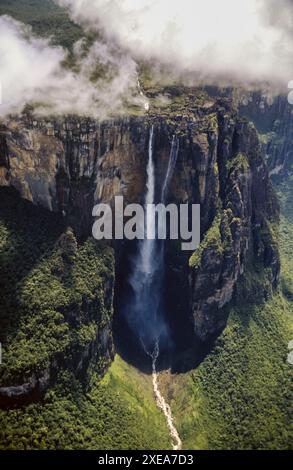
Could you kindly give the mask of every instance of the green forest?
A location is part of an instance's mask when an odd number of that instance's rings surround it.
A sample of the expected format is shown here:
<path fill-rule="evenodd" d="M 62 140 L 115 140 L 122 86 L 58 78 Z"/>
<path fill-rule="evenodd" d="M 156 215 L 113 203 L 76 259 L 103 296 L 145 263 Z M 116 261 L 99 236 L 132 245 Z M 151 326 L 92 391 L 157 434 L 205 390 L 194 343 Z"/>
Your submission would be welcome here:
<path fill-rule="evenodd" d="M 31 26 L 34 34 L 52 39 L 52 43 L 56 45 L 60 45 L 70 50 L 75 42 L 84 36 L 82 29 L 76 24 L 71 21 L 68 15 L 63 9 L 59 7 L 51 0 L 0 0 L 0 15 L 10 15 L 15 19 Z"/>

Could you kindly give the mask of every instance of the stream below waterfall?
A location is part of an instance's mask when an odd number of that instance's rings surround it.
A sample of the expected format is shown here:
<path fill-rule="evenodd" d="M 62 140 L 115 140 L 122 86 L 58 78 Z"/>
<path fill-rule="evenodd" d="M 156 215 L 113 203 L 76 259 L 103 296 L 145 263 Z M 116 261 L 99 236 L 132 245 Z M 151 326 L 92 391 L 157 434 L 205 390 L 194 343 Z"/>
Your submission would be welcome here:
<path fill-rule="evenodd" d="M 166 419 L 167 424 L 172 443 L 173 450 L 182 450 L 182 442 L 180 438 L 179 434 L 174 424 L 174 421 L 170 405 L 166 401 L 160 390 L 158 381 L 159 375 L 157 371 L 157 363 L 159 356 L 159 342 L 157 341 L 154 349 L 152 353 L 149 352 L 145 349 L 146 354 L 150 356 L 152 361 L 152 381 L 154 394 L 157 406 L 163 413 Z"/>

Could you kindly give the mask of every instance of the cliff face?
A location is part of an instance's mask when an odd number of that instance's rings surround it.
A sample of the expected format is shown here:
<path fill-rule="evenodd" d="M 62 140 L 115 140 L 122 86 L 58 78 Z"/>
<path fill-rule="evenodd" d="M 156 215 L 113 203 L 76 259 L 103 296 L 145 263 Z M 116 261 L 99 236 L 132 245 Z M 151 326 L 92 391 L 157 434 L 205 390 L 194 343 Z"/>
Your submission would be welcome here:
<path fill-rule="evenodd" d="M 284 176 L 292 173 L 293 152 L 292 147 L 293 123 L 293 107 L 288 101 L 287 96 L 279 96 L 271 97 L 259 92 L 243 93 L 239 99 L 239 112 L 254 122 L 256 127 L 259 132 L 261 137 L 261 141 L 271 175 L 277 175 Z"/>
<path fill-rule="evenodd" d="M 188 115 L 178 112 L 170 118 L 157 114 L 98 123 L 90 120 L 73 119 L 40 121 L 27 117 L 22 120 L 9 121 L 2 126 L 0 146 L 0 184 L 14 186 L 22 196 L 51 210 L 62 213 L 67 223 L 74 227 L 78 234 L 86 237 L 90 234 L 92 222 L 91 214 L 94 203 L 98 201 L 110 202 L 114 195 L 123 194 L 127 202 L 141 202 L 145 189 L 145 172 L 150 122 L 155 126 L 155 160 L 158 188 L 161 184 L 168 164 L 172 137 L 175 132 L 179 139 L 179 154 L 169 193 L 169 201 L 178 203 L 189 202 L 201 204 L 201 224 L 202 242 L 200 248 L 194 253 L 184 254 L 170 243 L 168 247 L 167 265 L 170 300 L 176 318 L 188 328 L 192 325 L 194 335 L 204 341 L 216 333 L 225 325 L 226 318 L 223 307 L 236 295 L 238 282 L 246 272 L 266 273 L 266 282 L 260 285 L 266 293 L 276 285 L 279 272 L 278 251 L 273 228 L 278 218 L 278 209 L 256 131 L 251 124 L 237 115 L 228 100 L 211 99 L 194 108 Z M 245 296 L 243 282 L 240 291 Z M 179 292 L 171 288 L 180 285 Z"/>
<path fill-rule="evenodd" d="M 277 282 L 279 274 L 279 260 L 277 240 L 274 234 L 274 225 L 278 220 L 278 205 L 269 178 L 256 131 L 249 122 L 220 110 L 217 116 L 217 126 L 207 140 L 208 144 L 205 148 L 197 142 L 194 153 L 195 161 L 198 153 L 205 155 L 204 164 L 198 170 L 199 177 L 208 174 L 206 186 L 210 185 L 204 199 L 203 210 L 215 216 L 208 217 L 203 226 L 204 231 L 202 244 L 190 259 L 191 310 L 193 315 L 196 335 L 204 340 L 224 327 L 226 320 L 224 307 L 237 293 L 237 286 L 247 276 L 255 276 L 266 271 L 267 282 L 255 281 L 260 292 L 253 300 L 266 297 Z M 251 286 L 247 285 L 242 294 L 248 300 Z"/>
<path fill-rule="evenodd" d="M 0 185 L 12 185 L 20 192 L 21 196 L 50 210 L 62 213 L 68 223 L 74 226 L 79 234 L 89 235 L 92 222 L 91 212 L 96 200 L 109 202 L 115 194 L 122 194 L 133 200 L 137 200 L 144 189 L 144 162 L 143 158 L 144 142 L 139 141 L 146 132 L 146 123 L 137 121 L 126 120 L 106 122 L 101 124 L 88 120 L 73 119 L 61 121 L 38 121 L 27 118 L 22 121 L 10 121 L 6 127 L 2 127 L 0 140 L 1 160 Z"/>

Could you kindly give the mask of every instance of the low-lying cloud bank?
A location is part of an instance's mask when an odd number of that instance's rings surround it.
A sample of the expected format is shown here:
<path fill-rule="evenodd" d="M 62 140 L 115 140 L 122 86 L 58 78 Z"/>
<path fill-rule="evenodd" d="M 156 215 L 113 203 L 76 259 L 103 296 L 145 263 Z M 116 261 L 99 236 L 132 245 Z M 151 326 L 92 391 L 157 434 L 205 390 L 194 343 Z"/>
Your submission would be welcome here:
<path fill-rule="evenodd" d="M 187 84 L 199 82 L 228 84 L 233 83 L 256 85 L 264 82 L 285 90 L 289 80 L 293 80 L 293 0 L 90 0 L 53 0 L 68 10 L 72 18 L 86 29 L 102 32 L 103 41 L 95 41 L 85 54 L 81 40 L 74 47 L 75 61 L 74 70 L 64 66 L 68 52 L 60 47 L 53 47 L 48 40 L 35 37 L 29 27 L 6 16 L 0 16 L 0 82 L 2 90 L 2 103 L 0 107 L 0 116 L 21 112 L 26 103 L 33 104 L 37 112 L 43 114 L 78 114 L 101 118 L 123 111 L 126 102 L 147 107 L 142 91 L 137 85 L 137 63 L 142 60 L 151 61 L 155 70 L 158 63 L 166 66 L 171 75 L 178 76 Z M 103 76 L 96 74 L 98 63 L 107 71 Z M 92 79 L 95 73 L 98 78 L 94 83 Z"/>
<path fill-rule="evenodd" d="M 93 44 L 86 55 L 82 54 L 82 40 L 75 45 L 76 73 L 63 66 L 68 54 L 64 49 L 57 47 L 52 47 L 47 40 L 35 37 L 32 33 L 31 28 L 6 16 L 1 16 L 0 21 L 0 80 L 2 91 L 2 103 L 0 107 L 0 116 L 21 112 L 27 103 L 32 103 L 39 114 L 62 114 L 77 113 L 101 118 L 107 117 L 110 113 L 121 112 L 128 96 L 132 101 L 139 98 L 131 95 L 137 84 L 136 64 L 127 53 L 122 56 L 111 49 L 108 45 L 98 42 Z M 92 76 L 96 69 L 98 63 L 107 70 L 106 76 L 93 83 Z"/>
<path fill-rule="evenodd" d="M 241 82 L 261 82 L 266 81 L 272 84 L 286 84 L 293 76 L 293 43 L 292 39 L 293 23 L 293 7 L 292 0 L 128 0 L 54 0 L 60 5 L 69 9 L 74 20 L 89 28 L 101 30 L 110 39 L 114 39 L 122 46 L 130 51 L 135 58 L 144 59 L 156 59 L 167 64 L 172 64 L 176 71 L 192 71 L 200 78 L 215 82 L 220 79 L 233 80 Z"/>

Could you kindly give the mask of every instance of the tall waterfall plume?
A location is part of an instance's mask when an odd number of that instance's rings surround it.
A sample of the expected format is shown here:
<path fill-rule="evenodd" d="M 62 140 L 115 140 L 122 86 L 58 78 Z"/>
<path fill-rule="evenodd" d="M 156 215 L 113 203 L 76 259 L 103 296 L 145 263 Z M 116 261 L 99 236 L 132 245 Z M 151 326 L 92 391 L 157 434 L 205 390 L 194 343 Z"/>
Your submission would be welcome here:
<path fill-rule="evenodd" d="M 144 201 L 146 218 L 145 216 L 144 236 L 143 240 L 138 241 L 136 255 L 132 261 L 132 268 L 129 283 L 131 287 L 131 292 L 127 307 L 126 316 L 129 324 L 136 336 L 145 346 L 148 350 L 152 350 L 158 340 L 161 347 L 168 347 L 171 341 L 165 314 L 164 296 L 165 260 L 165 241 L 157 238 L 156 216 L 153 211 L 146 210 L 150 205 L 160 202 L 165 203 L 168 193 L 170 183 L 175 167 L 178 155 L 179 147 L 179 139 L 174 135 L 172 141 L 168 166 L 160 191 L 157 186 L 154 159 L 155 135 L 154 126 L 151 126 L 149 134 L 148 149 L 148 157 L 146 171 L 146 191 Z M 156 194 L 159 195 L 156 199 Z"/>
<path fill-rule="evenodd" d="M 155 193 L 156 183 L 154 161 L 154 127 L 152 126 L 150 130 L 148 150 L 147 176 L 145 200 L 146 217 L 145 224 L 145 235 L 143 240 L 139 241 L 137 254 L 133 261 L 133 270 L 130 279 L 130 283 L 133 293 L 127 314 L 129 320 L 132 328 L 143 343 L 149 350 L 154 348 L 154 346 L 159 339 L 163 342 L 168 342 L 168 329 L 164 313 L 163 291 L 164 273 L 164 262 L 163 253 L 160 247 L 161 242 L 155 238 L 150 238 L 150 234 L 156 234 L 156 223 L 155 216 L 152 212 L 147 210 L 148 205 L 155 203 Z"/>

